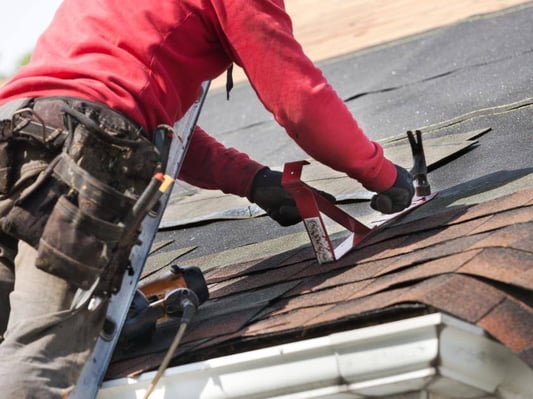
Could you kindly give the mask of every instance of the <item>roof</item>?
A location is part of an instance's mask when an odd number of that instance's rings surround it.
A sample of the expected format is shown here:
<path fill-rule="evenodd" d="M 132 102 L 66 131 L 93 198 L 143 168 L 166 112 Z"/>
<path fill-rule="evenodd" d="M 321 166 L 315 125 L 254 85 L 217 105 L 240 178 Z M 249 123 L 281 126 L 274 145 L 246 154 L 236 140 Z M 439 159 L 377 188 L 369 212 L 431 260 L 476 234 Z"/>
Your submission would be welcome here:
<path fill-rule="evenodd" d="M 311 248 L 307 246 L 286 252 L 274 257 L 266 257 L 211 270 L 206 275 L 212 299 L 205 304 L 189 328 L 177 357 L 178 363 L 220 356 L 225 354 L 321 335 L 326 333 L 424 314 L 439 310 L 482 328 L 513 351 L 528 364 L 533 366 L 533 321 L 531 303 L 533 256 L 533 188 L 470 207 L 461 206 L 406 223 L 399 224 L 380 233 L 338 261 L 330 264 L 318 264 Z M 159 328 L 151 344 L 133 351 L 129 348 L 110 369 L 109 376 L 123 376 L 157 367 L 173 336 L 169 331 L 175 331 L 175 323 Z"/>
<path fill-rule="evenodd" d="M 273 346 L 440 312 L 477 327 L 517 356 L 526 365 L 533 369 L 533 274 L 533 193 L 531 129 L 533 76 L 531 71 L 533 2 L 514 9 L 464 20 L 456 24 L 323 62 L 321 68 L 369 135 L 384 144 L 387 154 L 409 168 L 401 143 L 405 130 L 421 129 L 429 146 L 425 155 L 434 157 L 429 178 L 438 197 L 363 243 L 361 247 L 333 263 L 318 265 L 301 224 L 283 230 L 237 199 L 221 205 L 218 194 L 200 192 L 187 187 L 175 194 L 176 209 L 212 202 L 193 220 L 177 211 L 166 214 L 167 228 L 157 235 L 158 248 L 152 257 L 152 267 L 174 263 L 199 265 L 205 272 L 212 298 L 201 307 L 172 363 L 178 365 Z M 210 95 L 199 123 L 209 131 L 220 132 L 219 140 L 243 150 L 270 166 L 305 158 L 258 103 L 252 89 L 244 83 L 234 89 L 229 105 L 223 99 L 226 93 L 215 89 Z M 160 323 L 153 339 L 145 345 L 117 351 L 107 374 L 108 380 L 157 368 L 176 331 L 175 322 Z M 336 174 L 316 167 L 310 177 L 321 189 L 324 184 L 343 200 L 343 208 L 367 223 L 380 217 L 368 209 L 368 195 L 356 185 L 350 186 Z M 239 217 L 226 215 L 228 210 L 244 208 Z M 341 228 L 333 234 L 339 240 L 344 236 Z"/>

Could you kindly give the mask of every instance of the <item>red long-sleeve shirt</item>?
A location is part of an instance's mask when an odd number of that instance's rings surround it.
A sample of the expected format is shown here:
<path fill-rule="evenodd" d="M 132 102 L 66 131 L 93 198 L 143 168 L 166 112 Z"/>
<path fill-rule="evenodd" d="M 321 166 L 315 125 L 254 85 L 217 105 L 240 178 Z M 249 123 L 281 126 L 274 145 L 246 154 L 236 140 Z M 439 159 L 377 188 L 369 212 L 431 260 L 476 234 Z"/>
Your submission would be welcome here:
<path fill-rule="evenodd" d="M 382 148 L 366 137 L 345 105 L 312 62 L 305 56 L 300 45 L 293 37 L 291 20 L 285 11 L 283 0 L 95 0 L 91 1 L 65 0 L 58 10 L 52 23 L 39 39 L 29 64 L 0 89 L 1 103 L 17 97 L 74 96 L 102 103 L 126 115 L 150 132 L 159 124 L 172 124 L 181 117 L 197 97 L 201 82 L 218 77 L 233 61 L 243 68 L 261 101 L 294 140 L 313 158 L 360 181 L 371 191 L 384 191 L 392 185 L 396 176 L 394 166 L 384 158 Z M 226 192 L 243 196 L 247 194 L 253 177 L 262 166 L 236 150 L 226 148 L 197 127 L 180 176 L 191 183 L 207 188 L 219 188 Z"/>

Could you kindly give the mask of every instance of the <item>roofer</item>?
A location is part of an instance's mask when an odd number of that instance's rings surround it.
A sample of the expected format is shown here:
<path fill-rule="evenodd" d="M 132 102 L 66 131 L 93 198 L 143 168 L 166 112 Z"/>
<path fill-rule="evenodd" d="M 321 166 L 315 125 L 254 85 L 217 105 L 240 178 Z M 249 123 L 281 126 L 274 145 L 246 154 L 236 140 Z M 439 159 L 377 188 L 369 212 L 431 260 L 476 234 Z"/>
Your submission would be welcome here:
<path fill-rule="evenodd" d="M 132 198 L 140 194 L 163 161 L 151 142 L 157 125 L 173 125 L 196 100 L 202 82 L 217 77 L 233 63 L 241 66 L 265 107 L 302 149 L 315 159 L 361 182 L 367 189 L 379 193 L 372 199 L 372 207 L 388 214 L 409 206 L 413 193 L 410 173 L 385 159 L 381 147 L 366 137 L 344 104 L 293 37 L 291 22 L 282 0 L 101 0 L 97 2 L 63 1 L 52 22 L 38 41 L 30 62 L 0 89 L 0 214 L 2 230 L 0 242 L 0 334 L 8 325 L 0 349 L 0 384 L 4 397 L 61 397 L 74 385 L 105 319 L 106 301 L 94 309 L 75 292 L 108 292 L 122 277 L 122 269 L 114 264 L 127 258 L 133 243 L 117 243 L 121 222 L 132 207 Z M 300 221 L 291 198 L 281 185 L 281 175 L 234 149 L 226 148 L 198 127 L 194 134 L 180 176 L 191 184 L 250 198 L 284 226 Z"/>

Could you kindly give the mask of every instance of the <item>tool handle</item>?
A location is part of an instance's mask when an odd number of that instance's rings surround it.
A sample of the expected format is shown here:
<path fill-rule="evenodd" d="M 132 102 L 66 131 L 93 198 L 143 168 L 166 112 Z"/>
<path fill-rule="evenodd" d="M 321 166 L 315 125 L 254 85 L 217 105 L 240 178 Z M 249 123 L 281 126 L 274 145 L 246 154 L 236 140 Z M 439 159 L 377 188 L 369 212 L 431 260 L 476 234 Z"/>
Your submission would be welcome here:
<path fill-rule="evenodd" d="M 148 213 L 155 205 L 161 196 L 170 186 L 169 180 L 173 182 L 172 178 L 161 173 L 158 173 L 153 176 L 148 185 L 135 203 L 129 216 L 124 223 L 126 227 L 126 231 L 125 235 L 128 236 L 135 233 Z"/>
<path fill-rule="evenodd" d="M 147 297 L 158 296 L 163 296 L 169 291 L 176 288 L 187 288 L 187 283 L 182 273 L 176 273 L 172 271 L 168 271 L 163 274 L 155 278 L 148 281 L 141 280 L 138 285 L 138 289 Z"/>
<path fill-rule="evenodd" d="M 149 275 L 139 281 L 138 288 L 146 297 L 156 297 L 161 298 L 166 295 L 169 291 L 179 288 L 187 288 L 191 290 L 197 295 L 200 305 L 209 299 L 209 294 L 208 286 L 201 269 L 195 266 L 190 266 L 180 267 L 176 265 L 172 265 L 169 269 L 163 273 L 158 273 L 153 276 Z"/>

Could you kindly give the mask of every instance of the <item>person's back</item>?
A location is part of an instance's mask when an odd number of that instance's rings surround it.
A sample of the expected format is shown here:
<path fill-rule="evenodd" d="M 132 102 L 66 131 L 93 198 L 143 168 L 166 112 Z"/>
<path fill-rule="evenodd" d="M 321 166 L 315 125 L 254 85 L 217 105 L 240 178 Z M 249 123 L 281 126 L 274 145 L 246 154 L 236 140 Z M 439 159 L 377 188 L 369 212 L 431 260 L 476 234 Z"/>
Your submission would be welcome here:
<path fill-rule="evenodd" d="M 0 89 L 0 98 L 4 101 L 19 96 L 41 97 L 46 96 L 67 96 L 78 97 L 102 103 L 125 114 L 150 132 L 159 124 L 172 124 L 183 114 L 197 97 L 199 85 L 205 80 L 214 78 L 223 72 L 231 62 L 221 46 L 217 35 L 215 11 L 208 0 L 147 0 L 82 2 L 75 0 L 67 0 L 59 7 L 53 22 L 40 38 L 28 66 L 24 67 L 13 80 Z"/>
<path fill-rule="evenodd" d="M 30 64 L 0 91 L 0 97 L 69 95 L 100 102 L 126 115 L 150 132 L 159 124 L 171 124 L 183 114 L 196 98 L 201 82 L 216 77 L 233 62 L 243 67 L 263 103 L 300 146 L 314 158 L 361 181 L 370 190 L 381 191 L 391 186 L 396 175 L 392 164 L 383 161 L 383 153 L 378 145 L 370 143 L 336 93 L 327 83 L 321 73 L 306 56 L 292 35 L 292 25 L 281 0 L 159 0 L 134 0 L 130 1 L 112 0 L 84 3 L 74 0 L 67 0 L 60 7 L 52 24 L 39 40 Z"/>

